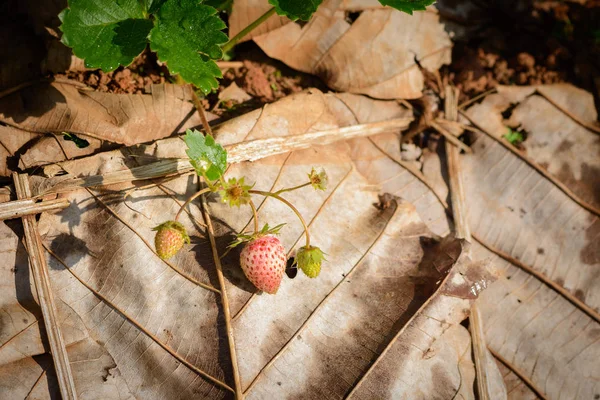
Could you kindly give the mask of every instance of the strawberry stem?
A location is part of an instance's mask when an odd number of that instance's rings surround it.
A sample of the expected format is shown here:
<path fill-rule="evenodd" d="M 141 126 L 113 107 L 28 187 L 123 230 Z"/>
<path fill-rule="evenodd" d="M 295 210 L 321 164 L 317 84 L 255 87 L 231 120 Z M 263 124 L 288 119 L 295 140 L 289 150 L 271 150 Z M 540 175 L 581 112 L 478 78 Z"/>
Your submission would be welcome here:
<path fill-rule="evenodd" d="M 209 187 L 201 190 L 197 192 L 189 198 L 186 201 L 180 208 L 177 213 L 174 221 L 178 221 L 179 218 L 181 214 L 187 205 L 188 205 L 195 199 L 201 195 L 208 192 L 212 191 L 213 190 Z"/>
<path fill-rule="evenodd" d="M 285 188 L 278 191 L 274 192 L 275 194 L 279 195 L 282 193 L 291 191 L 296 190 L 310 185 L 312 184 L 310 181 L 303 184 L 296 186 L 288 188 Z"/>
<path fill-rule="evenodd" d="M 259 231 L 259 225 L 258 221 L 257 210 L 253 201 L 251 200 L 250 199 L 249 204 L 252 210 L 254 223 L 254 232 L 256 235 Z"/>
<path fill-rule="evenodd" d="M 268 19 L 271 15 L 275 14 L 275 7 L 273 7 L 253 22 L 251 23 L 232 38 L 226 43 L 222 47 L 223 54 L 230 50 L 244 37 L 250 32 L 262 23 Z"/>
<path fill-rule="evenodd" d="M 306 246 L 310 246 L 310 236 L 307 225 L 304 219 L 298 209 L 291 203 L 287 200 L 280 196 L 276 193 L 262 191 L 256 190 L 249 190 L 249 193 L 262 195 L 266 197 L 271 197 L 276 199 L 280 201 L 289 207 L 296 214 L 303 226 L 306 237 Z"/>

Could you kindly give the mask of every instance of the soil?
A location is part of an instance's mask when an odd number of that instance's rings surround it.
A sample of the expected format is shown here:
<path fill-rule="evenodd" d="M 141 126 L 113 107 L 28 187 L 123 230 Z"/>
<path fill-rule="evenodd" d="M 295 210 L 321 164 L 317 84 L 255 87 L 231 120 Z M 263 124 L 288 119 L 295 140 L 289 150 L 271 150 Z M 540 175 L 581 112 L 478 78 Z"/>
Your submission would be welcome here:
<path fill-rule="evenodd" d="M 582 4 L 559 1 L 522 1 L 515 6 L 514 2 L 491 2 L 477 9 L 477 17 L 469 18 L 457 22 L 455 17 L 452 22 L 470 33 L 465 38 L 456 38 L 453 50 L 452 64 L 443 71 L 461 90 L 464 100 L 491 89 L 498 85 L 532 85 L 570 82 L 599 96 L 600 82 L 594 82 L 594 77 L 600 76 L 600 1 L 587 1 Z M 513 11 L 517 6 L 518 12 Z"/>
<path fill-rule="evenodd" d="M 168 69 L 164 66 L 159 65 L 155 54 L 147 50 L 143 53 L 127 68 L 121 67 L 114 71 L 105 73 L 101 70 L 77 71 L 68 71 L 64 74 L 57 74 L 54 76 L 72 79 L 83 83 L 94 89 L 102 92 L 119 93 L 128 93 L 133 94 L 144 93 L 147 86 L 151 84 L 156 84 L 174 80 L 170 75 Z"/>
<path fill-rule="evenodd" d="M 467 2 L 469 12 L 459 18 L 451 13 L 460 10 L 455 0 L 438 0 L 440 13 L 449 30 L 457 26 L 467 34 L 454 36 L 452 64 L 443 68 L 437 76 L 426 76 L 426 86 L 435 92 L 442 83 L 453 82 L 461 91 L 461 102 L 487 91 L 499 85 L 531 85 L 570 82 L 592 92 L 600 103 L 600 0 L 588 0 L 582 4 L 560 1 L 522 0 L 480 2 L 473 0 Z M 219 89 L 205 97 L 203 102 L 206 109 L 226 119 L 242 114 L 296 92 L 312 87 L 327 91 L 327 87 L 316 77 L 296 71 L 269 57 L 252 41 L 236 46 L 234 60 L 224 72 Z M 131 66 L 107 73 L 98 70 L 88 71 L 71 71 L 55 75 L 77 80 L 99 91 L 115 93 L 144 93 L 149 85 L 175 81 L 166 67 L 158 62 L 155 54 L 145 51 Z M 218 94 L 234 82 L 253 98 L 240 104 L 232 100 L 220 101 Z"/>

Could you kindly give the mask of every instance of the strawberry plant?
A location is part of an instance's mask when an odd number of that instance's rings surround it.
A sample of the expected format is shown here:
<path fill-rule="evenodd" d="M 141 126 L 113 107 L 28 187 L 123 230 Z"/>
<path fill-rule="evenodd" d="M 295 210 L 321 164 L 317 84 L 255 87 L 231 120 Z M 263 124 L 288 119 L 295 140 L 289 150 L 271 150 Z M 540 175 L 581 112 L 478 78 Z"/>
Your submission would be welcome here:
<path fill-rule="evenodd" d="M 221 72 L 215 61 L 220 59 L 242 38 L 275 13 L 296 20 L 309 20 L 323 0 L 267 0 L 273 7 L 229 40 L 223 30 L 227 27 L 216 8 L 226 9 L 231 5 L 231 1 L 169 0 L 68 0 L 68 7 L 60 13 L 63 44 L 72 48 L 75 55 L 85 60 L 86 67 L 110 71 L 130 64 L 148 46 L 179 80 L 194 85 L 206 94 L 218 88 L 217 78 L 222 78 Z M 326 190 L 327 176 L 324 171 L 311 170 L 306 183 L 274 192 L 255 190 L 241 178 L 223 178 L 227 165 L 227 153 L 210 134 L 210 128 L 203 118 L 207 135 L 189 129 L 184 137 L 190 162 L 207 187 L 188 198 L 173 220 L 167 221 L 156 227 L 155 248 L 159 257 L 165 260 L 175 255 L 190 240 L 183 225 L 178 221 L 182 212 L 189 203 L 201 195 L 210 192 L 217 194 L 232 207 L 250 206 L 254 215 L 254 232 L 240 232 L 231 247 L 244 243 L 239 264 L 247 277 L 259 290 L 272 294 L 277 292 L 286 268 L 287 259 L 285 249 L 276 236 L 282 225 L 271 228 L 267 224 L 259 230 L 257 212 L 251 198 L 252 194 L 274 198 L 292 209 L 304 227 L 306 244 L 297 250 L 294 265 L 312 279 L 319 275 L 325 256 L 321 249 L 311 244 L 307 225 L 297 208 L 283 197 L 283 193 L 311 186 L 316 190 Z M 422 10 L 434 0 L 380 0 L 381 4 L 390 6 L 410 14 L 415 10 Z M 195 94 L 193 98 L 202 117 L 204 112 Z"/>
<path fill-rule="evenodd" d="M 218 11 L 214 6 L 226 8 L 231 2 L 225 1 L 219 6 L 216 1 L 187 0 L 68 0 L 68 6 L 59 16 L 62 23 L 60 27 L 63 33 L 62 42 L 73 49 L 75 55 L 85 60 L 86 67 L 111 71 L 121 66 L 128 66 L 149 44 L 151 50 L 157 53 L 158 59 L 165 63 L 172 74 L 208 93 L 218 87 L 217 79 L 222 77 L 220 70 L 215 63 L 243 37 L 275 13 L 293 19 L 309 20 L 323 0 L 268 0 L 273 7 L 230 40 L 224 32 L 226 24 L 218 15 Z M 411 14 L 415 10 L 423 10 L 428 5 L 432 4 L 434 0 L 380 0 L 380 3 Z"/>
<path fill-rule="evenodd" d="M 227 151 L 209 134 L 205 135 L 195 130 L 187 130 L 184 140 L 188 148 L 186 152 L 198 176 L 204 180 L 206 187 L 190 196 L 180 208 L 174 219 L 165 222 L 154 228 L 157 232 L 155 238 L 155 249 L 160 258 L 165 260 L 174 256 L 190 240 L 183 225 L 178 221 L 183 211 L 193 200 L 203 194 L 212 192 L 220 196 L 222 201 L 231 207 L 250 206 L 253 212 L 254 224 L 254 232 L 240 232 L 230 247 L 244 244 L 240 257 L 240 265 L 247 278 L 260 290 L 273 294 L 277 292 L 286 268 L 287 258 L 285 249 L 276 236 L 283 224 L 271 228 L 267 223 L 259 230 L 258 218 L 255 206 L 252 201 L 251 194 L 260 195 L 274 198 L 289 207 L 296 215 L 303 226 L 307 244 L 298 249 L 294 264 L 308 276 L 314 278 L 319 275 L 325 254 L 318 247 L 311 245 L 310 236 L 306 222 L 295 206 L 282 196 L 282 194 L 311 186 L 316 190 L 326 190 L 327 176 L 324 170 L 318 172 L 313 168 L 307 175 L 307 181 L 299 185 L 272 192 L 253 189 L 254 185 L 248 185 L 244 182 L 245 178 L 233 178 L 225 179 L 224 175 L 227 168 Z"/>

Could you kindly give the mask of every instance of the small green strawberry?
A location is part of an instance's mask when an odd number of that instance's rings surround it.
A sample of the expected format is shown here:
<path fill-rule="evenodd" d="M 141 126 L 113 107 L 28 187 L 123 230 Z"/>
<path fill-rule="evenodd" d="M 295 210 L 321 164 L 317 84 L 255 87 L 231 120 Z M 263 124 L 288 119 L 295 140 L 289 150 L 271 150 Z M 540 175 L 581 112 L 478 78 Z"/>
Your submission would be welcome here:
<path fill-rule="evenodd" d="M 269 234 L 257 238 L 248 242 L 241 251 L 240 258 L 240 264 L 246 276 L 258 289 L 271 294 L 275 294 L 278 290 L 286 268 L 287 260 L 285 249 L 278 238 L 273 235 Z"/>
<path fill-rule="evenodd" d="M 325 255 L 319 247 L 313 246 L 302 246 L 296 253 L 294 262 L 308 277 L 312 278 L 316 278 L 320 274 L 322 262 L 325 260 Z"/>
<path fill-rule="evenodd" d="M 182 224 L 176 221 L 167 221 L 152 229 L 157 231 L 155 238 L 155 248 L 158 255 L 161 259 L 166 260 L 173 256 L 182 248 L 185 243 L 190 243 L 190 239 L 186 232 L 186 231 Z"/>

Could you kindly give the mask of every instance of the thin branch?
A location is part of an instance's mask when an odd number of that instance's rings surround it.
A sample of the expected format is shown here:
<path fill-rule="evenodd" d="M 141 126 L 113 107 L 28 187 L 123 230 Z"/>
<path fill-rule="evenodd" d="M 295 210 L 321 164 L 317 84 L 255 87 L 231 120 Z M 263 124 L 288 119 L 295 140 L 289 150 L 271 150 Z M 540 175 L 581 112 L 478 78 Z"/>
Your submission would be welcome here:
<path fill-rule="evenodd" d="M 407 128 L 413 118 L 398 118 L 392 120 L 366 124 L 360 124 L 339 128 L 296 135 L 255 140 L 233 144 L 225 147 L 228 153 L 228 162 L 232 164 L 247 161 L 253 161 L 271 156 L 309 148 L 314 145 L 325 145 L 360 137 L 365 137 L 386 132 L 396 132 Z M 190 173 L 193 169 L 187 158 L 175 158 L 173 159 L 166 159 L 133 168 L 109 172 L 104 174 L 79 178 L 72 176 L 57 176 L 46 180 L 34 193 L 35 197 L 41 197 L 47 194 L 56 193 L 65 193 L 88 187 L 101 187 L 120 183 L 175 176 Z M 113 153 L 117 157 L 122 156 L 118 150 Z M 74 170 L 78 162 L 74 161 Z"/>
<path fill-rule="evenodd" d="M 543 400 L 547 400 L 548 399 L 544 392 L 535 386 L 535 384 L 520 370 L 498 353 L 489 346 L 488 349 L 495 358 L 496 358 L 516 375 L 533 391 Z"/>
<path fill-rule="evenodd" d="M 99 197 L 88 188 L 85 189 L 116 218 L 122 223 L 130 229 L 135 235 L 139 237 L 142 241 L 148 248 L 151 251 L 158 257 L 158 255 L 152 245 L 140 234 L 130 224 Z M 191 282 L 199 286 L 216 293 L 221 294 L 219 290 L 208 284 L 199 281 L 190 275 L 180 270 L 167 260 L 160 259 L 165 263 L 172 269 L 180 275 Z"/>
<path fill-rule="evenodd" d="M 202 196 L 202 209 L 212 250 L 216 270 L 221 291 L 221 300 L 225 322 L 229 351 L 231 359 L 235 390 L 236 400 L 243 400 L 244 395 L 242 391 L 237 358 L 235 346 L 235 342 L 231 320 L 230 310 L 221 263 L 214 235 L 214 232 L 205 196 Z"/>
<path fill-rule="evenodd" d="M 496 93 L 498 89 L 494 88 L 493 88 L 470 99 L 466 101 L 458 106 L 458 109 L 461 110 L 465 108 L 475 102 L 485 97 L 490 94 Z"/>
<path fill-rule="evenodd" d="M 51 212 L 61 210 L 69 206 L 69 201 L 65 198 L 57 198 L 59 199 L 46 200 L 41 202 L 37 202 L 32 199 L 26 199 L 0 203 L 0 220 L 4 220 L 18 218 L 28 215 L 32 215 L 39 214 L 43 212 Z"/>
<path fill-rule="evenodd" d="M 465 199 L 462 168 L 461 167 L 459 150 L 448 141 L 446 141 L 445 146 L 447 161 L 447 168 L 449 179 L 449 185 L 452 209 L 452 215 L 454 222 L 454 226 L 457 238 L 465 239 L 470 242 L 472 239 L 468 221 L 467 208 Z M 486 345 L 484 333 L 483 324 L 476 301 L 473 301 L 471 307 L 471 314 L 469 318 L 474 360 L 475 362 L 477 391 L 479 400 L 490 400 L 492 392 L 490 388 L 489 378 L 486 367 Z M 447 86 L 445 89 L 445 115 L 448 120 L 455 121 L 458 119 L 458 109 L 457 105 L 459 94 L 458 90 Z M 470 254 L 470 249 L 466 251 Z"/>
<path fill-rule="evenodd" d="M 454 145 L 468 153 L 472 153 L 472 149 L 443 127 L 435 121 L 430 121 L 430 126 L 441 134 L 450 142 Z"/>
<path fill-rule="evenodd" d="M 38 301 L 41 309 L 48 342 L 50 348 L 62 399 L 67 400 L 73 400 L 77 398 L 77 391 L 75 386 L 64 339 L 60 328 L 59 317 L 50 280 L 47 263 L 42 250 L 42 243 L 37 224 L 36 217 L 32 215 L 27 215 L 22 218 L 31 271 L 37 294 Z M 13 173 L 13 179 L 17 194 L 20 199 L 32 198 L 28 175 Z"/>
<path fill-rule="evenodd" d="M 461 114 L 466 118 L 483 133 L 487 136 L 499 143 L 504 147 L 524 161 L 558 188 L 576 203 L 585 209 L 599 217 L 600 215 L 600 209 L 597 208 L 581 199 L 559 180 L 549 173 L 546 169 L 542 167 L 536 162 L 517 149 L 507 141 L 497 137 L 494 135 L 488 132 L 475 122 L 464 112 L 460 111 Z"/>
<path fill-rule="evenodd" d="M 52 256 L 76 279 L 99 299 L 110 306 L 141 331 L 149 337 L 162 348 L 175 358 L 194 372 L 219 386 L 232 392 L 235 392 L 232 388 L 220 380 L 214 377 L 192 364 L 181 356 L 173 349 L 150 332 L 137 321 L 123 310 L 87 283 L 77 274 L 56 254 L 45 245 L 43 245 L 44 249 Z"/>

